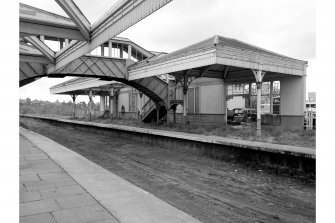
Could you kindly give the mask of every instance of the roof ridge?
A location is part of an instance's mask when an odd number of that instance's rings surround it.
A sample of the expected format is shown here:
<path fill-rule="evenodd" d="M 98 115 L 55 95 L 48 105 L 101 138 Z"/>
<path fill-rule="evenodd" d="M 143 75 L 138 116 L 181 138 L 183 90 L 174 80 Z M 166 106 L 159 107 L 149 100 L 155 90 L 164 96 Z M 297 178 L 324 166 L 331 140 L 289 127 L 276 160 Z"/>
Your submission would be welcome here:
<path fill-rule="evenodd" d="M 307 62 L 307 61 L 296 59 L 292 57 L 287 56 L 273 51 L 260 47 L 246 42 L 233 38 L 223 36 L 219 35 L 219 37 L 226 39 L 234 40 L 234 41 L 250 46 L 262 51 L 266 51 L 265 52 L 273 54 L 279 56 L 291 59 Z"/>

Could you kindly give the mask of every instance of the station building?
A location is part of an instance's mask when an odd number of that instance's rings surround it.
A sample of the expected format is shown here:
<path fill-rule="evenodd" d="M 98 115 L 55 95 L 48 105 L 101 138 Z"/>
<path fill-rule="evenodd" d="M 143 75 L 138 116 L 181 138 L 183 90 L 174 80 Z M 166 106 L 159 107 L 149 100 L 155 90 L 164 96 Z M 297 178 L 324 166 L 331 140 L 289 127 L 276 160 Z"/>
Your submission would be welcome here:
<path fill-rule="evenodd" d="M 97 114 L 104 114 L 107 110 L 112 117 L 137 119 L 141 116 L 143 121 L 157 121 L 157 117 L 161 120 L 180 123 L 184 122 L 184 102 L 185 104 L 186 122 L 193 124 L 204 124 L 223 125 L 227 123 L 227 111 L 236 108 L 249 108 L 257 110 L 257 82 L 251 70 L 248 74 L 245 69 L 238 68 L 226 65 L 219 69 L 217 65 L 212 65 L 213 70 L 202 76 L 190 75 L 187 80 L 188 84 L 186 93 L 184 96 L 184 87 L 178 73 L 171 74 L 163 73 L 156 75 L 161 81 L 166 83 L 166 89 L 161 91 L 169 91 L 167 115 L 155 115 L 156 104 L 148 96 L 132 86 L 116 81 L 105 81 L 101 79 L 80 77 L 49 88 L 52 94 L 89 95 L 90 90 L 93 96 L 100 96 L 100 110 Z M 229 38 L 216 36 L 208 40 L 218 39 L 224 42 L 225 47 L 240 47 L 237 55 L 245 57 L 252 53 L 258 53 L 258 59 L 262 57 L 262 60 L 270 61 L 269 66 L 273 71 L 263 75 L 260 97 L 261 103 L 261 120 L 263 124 L 286 126 L 303 126 L 304 118 L 306 78 L 306 68 L 307 62 L 290 58 Z M 211 41 L 206 40 L 169 54 L 156 52 L 148 51 L 126 38 L 113 38 L 113 44 L 103 44 L 99 50 L 102 56 L 107 56 L 106 51 L 110 51 L 110 56 L 122 58 L 132 55 L 130 58 L 138 67 L 158 61 L 173 59 L 179 56 L 208 49 L 209 45 L 213 45 Z M 273 98 L 281 98 L 278 111 L 274 112 Z M 248 65 L 252 62 L 246 58 L 239 62 L 241 67 Z M 132 50 L 137 50 L 131 53 L 126 52 L 130 45 L 133 46 Z M 289 74 L 275 73 L 275 70 L 288 73 Z M 281 64 L 273 64 L 276 58 Z M 230 68 L 230 72 L 226 71 Z"/>

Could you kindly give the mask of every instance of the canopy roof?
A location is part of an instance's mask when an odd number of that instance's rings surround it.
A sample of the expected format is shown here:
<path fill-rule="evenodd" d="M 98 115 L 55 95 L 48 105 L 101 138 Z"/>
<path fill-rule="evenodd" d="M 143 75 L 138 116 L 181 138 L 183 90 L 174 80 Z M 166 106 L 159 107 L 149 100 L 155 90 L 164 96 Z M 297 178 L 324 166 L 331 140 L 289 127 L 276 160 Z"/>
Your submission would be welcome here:
<path fill-rule="evenodd" d="M 50 89 L 50 93 L 53 94 L 68 94 L 83 95 L 87 95 L 89 90 L 91 90 L 100 95 L 109 95 L 110 90 L 113 88 L 122 88 L 124 85 L 121 83 L 114 81 L 105 81 L 94 78 L 78 77 L 80 78 L 75 78 L 51 87 Z"/>
<path fill-rule="evenodd" d="M 129 76 L 130 80 L 133 80 L 150 76 L 154 76 L 166 73 L 174 74 L 173 73 L 206 66 L 211 65 L 224 65 L 237 68 L 258 69 L 275 73 L 294 75 L 305 75 L 305 69 L 307 62 L 289 57 L 234 39 L 217 35 L 210 38 L 173 52 L 168 54 L 155 57 L 133 65 L 129 67 Z"/>

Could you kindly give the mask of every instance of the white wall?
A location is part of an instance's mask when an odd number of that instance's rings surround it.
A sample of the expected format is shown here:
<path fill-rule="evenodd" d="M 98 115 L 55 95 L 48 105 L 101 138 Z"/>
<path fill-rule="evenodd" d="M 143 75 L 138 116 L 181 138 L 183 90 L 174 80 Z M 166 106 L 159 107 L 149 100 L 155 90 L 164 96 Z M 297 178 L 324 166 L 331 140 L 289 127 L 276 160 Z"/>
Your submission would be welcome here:
<path fill-rule="evenodd" d="M 118 97 L 118 111 L 121 112 L 121 110 L 122 104 L 125 108 L 125 112 L 129 112 L 129 91 L 128 93 L 129 89 L 127 88 L 123 88 L 125 89 L 121 89 Z"/>
<path fill-rule="evenodd" d="M 105 111 L 105 96 L 100 96 L 100 111 Z"/>
<path fill-rule="evenodd" d="M 281 78 L 280 87 L 280 114 L 283 115 L 288 115 L 299 116 L 304 115 L 305 102 L 305 98 L 306 92 L 305 93 L 306 85 L 306 77 L 294 76 L 296 77 L 290 77 L 282 79 Z"/>
<path fill-rule="evenodd" d="M 213 114 L 223 114 L 224 112 L 223 104 L 224 100 L 223 98 L 224 94 L 223 89 L 223 84 L 216 84 L 214 85 L 210 85 L 200 86 L 200 113 Z"/>
<path fill-rule="evenodd" d="M 189 88 L 194 88 L 199 87 L 199 110 L 200 114 L 221 114 L 225 113 L 224 104 L 224 87 L 222 79 L 212 78 L 200 78 L 193 81 Z M 183 100 L 183 95 L 181 86 L 178 86 L 176 93 L 176 100 Z M 176 112 L 180 113 L 184 112 L 182 106 L 178 106 Z M 194 94 L 195 96 L 195 91 Z"/>

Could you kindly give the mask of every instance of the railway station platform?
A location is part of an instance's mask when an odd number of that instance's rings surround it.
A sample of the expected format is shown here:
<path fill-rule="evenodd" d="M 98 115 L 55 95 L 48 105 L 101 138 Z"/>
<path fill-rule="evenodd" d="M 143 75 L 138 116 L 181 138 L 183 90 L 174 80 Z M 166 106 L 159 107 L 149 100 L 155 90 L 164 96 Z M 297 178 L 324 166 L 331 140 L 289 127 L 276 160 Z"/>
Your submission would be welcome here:
<path fill-rule="evenodd" d="M 41 222 L 45 223 L 86 222 L 98 222 L 102 223 L 125 222 L 200 222 L 187 214 L 166 203 L 147 192 L 108 171 L 78 154 L 43 136 L 23 128 L 20 128 L 20 223 L 32 222 L 36 223 Z"/>
<path fill-rule="evenodd" d="M 258 166 L 273 168 L 278 168 L 282 170 L 296 173 L 303 172 L 315 175 L 316 157 L 316 150 L 312 148 L 288 145 L 275 144 L 265 142 L 244 140 L 217 136 L 210 136 L 187 133 L 135 127 L 112 124 L 107 124 L 66 119 L 62 118 L 37 116 L 35 115 L 20 115 L 20 118 L 27 119 L 33 119 L 53 124 L 65 126 L 72 126 L 85 131 L 96 131 L 100 134 L 109 134 L 113 137 L 131 138 L 135 140 L 139 141 L 148 145 L 156 145 L 161 146 L 167 149 L 174 149 L 178 152 L 188 152 L 203 155 L 234 162 L 247 163 Z"/>

